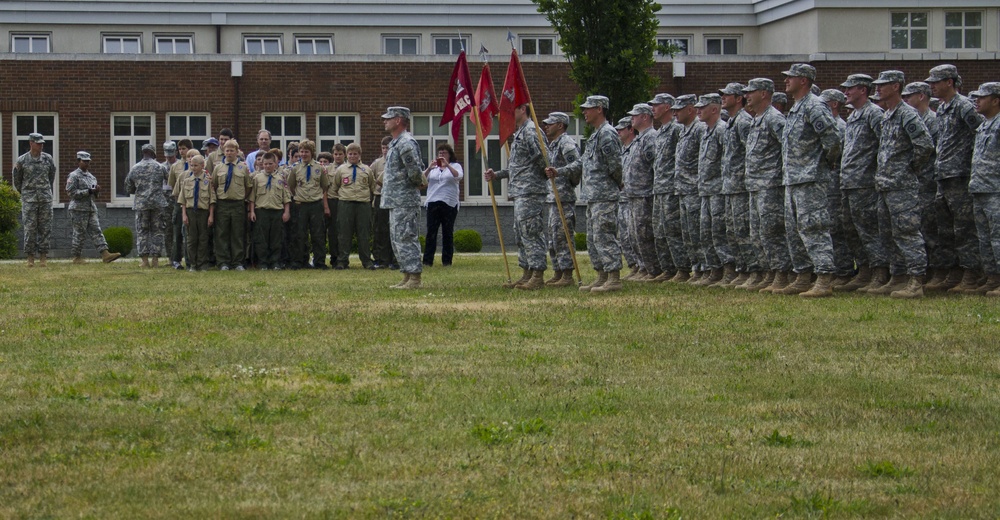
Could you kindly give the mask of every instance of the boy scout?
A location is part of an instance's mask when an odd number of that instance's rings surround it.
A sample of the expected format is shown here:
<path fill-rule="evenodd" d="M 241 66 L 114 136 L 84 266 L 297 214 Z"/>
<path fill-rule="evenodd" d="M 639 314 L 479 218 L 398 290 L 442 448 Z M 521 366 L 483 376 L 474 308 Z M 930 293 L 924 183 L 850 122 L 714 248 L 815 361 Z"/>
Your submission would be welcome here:
<path fill-rule="evenodd" d="M 338 214 L 339 204 L 338 197 L 335 192 L 328 193 L 328 204 L 330 211 L 326 218 L 324 219 L 326 228 L 329 253 L 331 266 L 335 266 L 340 255 L 339 248 Z M 334 178 L 334 175 L 338 168 L 345 163 L 347 150 L 344 144 L 336 143 L 332 149 L 332 153 L 322 153 L 321 156 L 328 156 L 332 158 L 332 162 L 326 163 L 321 162 L 326 170 L 332 183 Z"/>
<path fill-rule="evenodd" d="M 191 174 L 180 183 L 178 201 L 182 208 L 182 219 L 186 227 L 189 271 L 206 270 L 208 263 L 208 237 L 214 221 L 216 194 L 211 188 L 211 178 L 204 172 L 205 160 L 201 155 L 196 155 L 189 160 Z"/>
<path fill-rule="evenodd" d="M 281 249 L 284 237 L 284 223 L 290 221 L 290 209 L 291 195 L 286 182 L 278 172 L 278 158 L 274 153 L 269 152 L 262 154 L 262 168 L 253 179 L 252 195 L 249 206 L 249 220 L 254 223 L 254 241 L 259 260 L 259 269 L 264 270 L 271 269 L 280 270 L 279 263 Z"/>
<path fill-rule="evenodd" d="M 245 258 L 244 239 L 246 215 L 245 201 L 252 187 L 250 173 L 246 163 L 238 161 L 239 145 L 235 139 L 230 139 L 223 146 L 224 161 L 216 166 L 212 176 L 212 185 L 216 195 L 218 220 L 215 230 L 215 257 L 220 270 L 226 271 L 232 269 L 244 271 L 243 263 Z"/>
<path fill-rule="evenodd" d="M 303 257 L 308 263 L 308 253 L 307 244 L 311 242 L 313 257 L 312 268 L 325 269 L 324 218 L 331 215 L 327 194 L 330 183 L 327 172 L 321 164 L 314 160 L 315 142 L 304 139 L 299 145 L 300 162 L 294 167 L 288 177 L 288 183 L 298 210 L 298 223 L 295 234 L 295 239 L 291 245 L 292 269 L 303 268 Z"/>
<path fill-rule="evenodd" d="M 78 168 L 69 174 L 67 179 L 66 190 L 71 200 L 68 207 L 73 229 L 72 248 L 73 264 L 80 264 L 86 263 L 81 256 L 84 235 L 89 235 L 104 262 L 108 263 L 120 257 L 120 253 L 110 253 L 98 220 L 95 199 L 100 190 L 97 180 L 89 170 L 91 155 L 87 152 L 81 151 L 77 153 Z"/>
<path fill-rule="evenodd" d="M 352 237 L 357 236 L 359 259 L 365 269 L 373 269 L 369 247 L 371 223 L 371 201 L 374 194 L 375 178 L 370 168 L 361 163 L 361 147 L 356 143 L 351 143 L 346 148 L 348 162 L 337 169 L 332 182 L 334 198 L 339 199 L 337 216 L 338 232 L 338 255 L 334 268 L 339 270 L 348 268 Z"/>

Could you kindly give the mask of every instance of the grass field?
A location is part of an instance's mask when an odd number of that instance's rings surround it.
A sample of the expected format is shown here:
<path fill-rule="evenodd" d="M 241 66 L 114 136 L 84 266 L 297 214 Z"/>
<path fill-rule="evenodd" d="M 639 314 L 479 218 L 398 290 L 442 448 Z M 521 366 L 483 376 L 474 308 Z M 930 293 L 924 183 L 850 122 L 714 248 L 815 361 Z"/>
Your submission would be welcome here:
<path fill-rule="evenodd" d="M 623 292 L 593 297 L 570 288 L 525 292 L 504 290 L 500 256 L 458 256 L 453 267 L 427 269 L 422 291 L 392 291 L 399 273 L 383 271 L 188 272 L 139 270 L 135 261 L 75 266 L 63 262 L 29 270 L 19 263 L 0 266 L 0 517 L 183 518 L 253 517 L 640 518 L 884 517 L 981 518 L 1000 514 L 1000 340 L 1000 302 L 980 297 L 935 296 L 916 301 L 844 295 L 815 301 L 718 289 L 628 284 Z"/>

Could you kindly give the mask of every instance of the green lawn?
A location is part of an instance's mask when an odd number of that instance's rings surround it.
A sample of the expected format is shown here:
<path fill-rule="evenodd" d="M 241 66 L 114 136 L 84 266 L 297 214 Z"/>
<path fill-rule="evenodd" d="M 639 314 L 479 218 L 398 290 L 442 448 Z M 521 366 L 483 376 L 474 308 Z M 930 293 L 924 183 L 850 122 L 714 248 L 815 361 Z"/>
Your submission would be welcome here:
<path fill-rule="evenodd" d="M 454 267 L 426 269 L 422 291 L 390 291 L 399 273 L 383 271 L 188 272 L 139 270 L 135 261 L 75 266 L 62 262 L 28 270 L 21 263 L 0 265 L 0 517 L 178 518 L 255 517 L 635 518 L 892 517 L 995 518 L 1000 510 L 1000 341 L 1000 301 L 974 296 L 935 296 L 915 301 L 845 295 L 814 301 L 720 289 L 627 283 L 623 292 L 598 296 L 566 288 L 529 292 L 504 290 L 500 256 L 457 256 Z M 582 255 L 586 282 L 594 276 Z"/>

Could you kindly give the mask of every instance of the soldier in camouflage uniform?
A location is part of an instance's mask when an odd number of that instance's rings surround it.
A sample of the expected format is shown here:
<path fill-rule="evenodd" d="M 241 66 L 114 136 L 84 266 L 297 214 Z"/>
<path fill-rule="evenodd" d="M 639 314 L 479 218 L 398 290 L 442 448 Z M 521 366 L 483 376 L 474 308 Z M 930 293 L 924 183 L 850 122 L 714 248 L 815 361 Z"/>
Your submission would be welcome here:
<path fill-rule="evenodd" d="M 927 259 L 924 241 L 920 229 L 920 174 L 933 149 L 933 144 L 926 126 L 914 108 L 902 102 L 901 93 L 905 82 L 903 72 L 891 70 L 882 72 L 877 80 L 873 82 L 887 108 L 884 116 L 878 156 L 878 167 L 875 180 L 880 200 L 879 211 L 891 221 L 891 235 L 898 254 L 903 257 L 906 269 L 905 275 L 893 276 L 890 282 L 879 288 L 869 290 L 867 294 L 888 294 L 895 298 L 915 298 L 923 296 L 922 281 L 926 271 Z"/>
<path fill-rule="evenodd" d="M 697 109 L 693 107 L 697 101 L 697 96 L 690 94 L 676 98 L 672 110 L 678 123 L 682 126 L 679 136 L 675 154 L 675 188 L 679 198 L 680 219 L 684 244 L 694 275 L 686 282 L 695 284 L 704 276 L 709 276 L 704 265 L 704 245 L 700 240 L 701 198 L 698 194 L 698 159 L 701 140 L 706 128 L 705 124 L 697 119 Z"/>
<path fill-rule="evenodd" d="M 622 280 L 628 280 L 639 274 L 641 268 L 639 259 L 634 247 L 630 229 L 628 223 L 630 211 L 629 198 L 623 188 L 619 194 L 617 214 L 617 236 L 626 264 L 630 271 Z M 622 148 L 622 160 L 623 168 L 632 149 L 632 144 L 637 134 L 631 125 L 631 116 L 626 115 L 620 119 L 614 127 L 618 135 Z"/>
<path fill-rule="evenodd" d="M 164 245 L 165 222 L 162 216 L 167 207 L 167 201 L 162 189 L 163 184 L 168 178 L 168 171 L 156 161 L 155 145 L 145 144 L 142 148 L 143 159 L 131 168 L 125 180 L 125 187 L 128 193 L 134 195 L 133 209 L 136 213 L 136 241 L 139 254 L 142 260 L 141 267 L 157 267 L 160 254 Z"/>
<path fill-rule="evenodd" d="M 980 85 L 979 89 L 970 93 L 970 98 L 975 102 L 977 112 L 986 119 L 977 130 L 973 154 L 971 175 L 969 189 L 974 198 L 974 214 L 980 242 L 980 255 L 987 278 L 987 282 L 976 290 L 992 297 L 1000 297 L 1000 117 L 1000 82 L 991 82 Z"/>
<path fill-rule="evenodd" d="M 528 116 L 528 105 L 524 104 L 514 108 L 514 118 L 517 125 L 507 168 L 496 172 L 491 168 L 485 172 L 485 178 L 490 183 L 496 178 L 509 178 L 508 188 L 510 196 L 514 199 L 515 237 L 518 248 L 518 262 L 523 271 L 521 279 L 509 284 L 504 284 L 505 288 L 516 288 L 526 290 L 536 290 L 544 287 L 543 275 L 547 267 L 545 232 L 546 228 L 545 199 L 549 189 L 544 170 L 545 164 L 542 148 L 547 143 L 540 143 L 535 126 Z"/>
<path fill-rule="evenodd" d="M 972 213 L 972 199 L 968 187 L 971 170 L 971 160 L 976 131 L 983 119 L 976 111 L 970 100 L 957 92 L 963 82 L 954 65 L 941 65 L 931 69 L 930 76 L 924 81 L 931 85 L 932 94 L 942 100 L 937 116 L 939 135 L 936 150 L 935 174 L 938 181 L 937 216 L 942 251 L 957 253 L 948 259 L 952 271 L 946 279 L 939 284 L 929 285 L 928 290 L 938 290 L 947 289 L 951 292 L 959 293 L 976 290 L 981 269 L 975 223 Z M 960 270 L 961 278 L 955 286 Z"/>
<path fill-rule="evenodd" d="M 575 175 L 582 171 L 583 197 L 587 202 L 587 246 L 592 265 L 598 274 L 597 280 L 588 285 L 581 286 L 579 290 L 587 292 L 608 292 L 621 290 L 620 272 L 622 265 L 622 253 L 617 238 L 617 206 L 622 177 L 621 144 L 612 127 L 607 121 L 609 98 L 602 96 L 589 96 L 582 106 L 585 121 L 595 129 L 580 159 L 561 168 L 547 167 L 546 174 L 551 178 L 561 175 Z"/>
<path fill-rule="evenodd" d="M 56 172 L 54 161 L 51 155 L 43 151 L 45 140 L 40 133 L 30 133 L 29 138 L 29 151 L 16 159 L 12 174 L 13 187 L 20 193 L 22 206 L 22 224 L 24 231 L 24 251 L 27 257 L 27 264 L 29 268 L 35 266 L 35 254 L 39 254 L 39 265 L 45 268 L 51 232 L 53 188 Z"/>
<path fill-rule="evenodd" d="M 385 130 L 393 136 L 386 158 L 383 180 L 381 207 L 390 210 L 390 236 L 395 256 L 400 265 L 400 270 L 403 275 L 402 281 L 391 287 L 399 289 L 416 289 L 421 287 L 422 258 L 418 236 L 418 224 L 420 213 L 420 187 L 424 182 L 423 171 L 424 167 L 420 158 L 419 145 L 408 130 L 410 121 L 410 112 L 407 107 L 388 107 L 382 117 Z"/>
<path fill-rule="evenodd" d="M 82 259 L 83 238 L 89 237 L 105 263 L 113 261 L 120 257 L 120 253 L 110 253 L 97 216 L 97 210 L 95 199 L 100 190 L 96 178 L 89 170 L 91 155 L 85 151 L 77 152 L 78 168 L 69 174 L 66 185 L 66 191 L 70 198 L 68 209 L 73 229 L 72 245 L 71 250 L 74 264 L 82 264 L 86 262 Z"/>
<path fill-rule="evenodd" d="M 746 187 L 750 195 L 750 223 L 751 237 L 761 252 L 762 263 L 767 269 L 766 275 L 756 284 L 746 288 L 766 293 L 784 288 L 788 285 L 791 264 L 785 231 L 784 209 L 785 189 L 782 185 L 782 138 L 786 118 L 770 103 L 775 84 L 772 80 L 765 78 L 750 79 L 743 91 L 748 106 L 755 114 L 746 140 Z"/>
<path fill-rule="evenodd" d="M 831 237 L 833 248 L 835 275 L 832 285 L 833 289 L 848 284 L 855 274 L 855 258 L 852 252 L 860 249 L 860 243 L 853 228 L 848 229 L 845 222 L 840 183 L 840 160 L 832 162 L 827 195 L 828 209 L 831 220 Z M 828 89 L 820 92 L 819 96 L 822 102 L 828 106 L 835 123 L 839 139 L 842 143 L 846 128 L 846 123 L 840 116 L 840 111 L 846 102 L 846 97 L 842 91 L 834 89 Z"/>
<path fill-rule="evenodd" d="M 674 97 L 669 94 L 662 93 L 657 95 L 648 103 L 653 107 L 654 117 L 661 125 L 656 135 L 656 159 L 654 163 L 653 191 L 653 212 L 652 216 L 655 248 L 662 271 L 661 275 L 648 281 L 654 283 L 665 281 L 686 282 L 690 275 L 690 260 L 684 247 L 680 223 L 680 208 L 679 199 L 675 191 L 675 172 L 676 150 L 680 134 L 683 127 L 673 119 L 673 111 Z"/>
<path fill-rule="evenodd" d="M 700 97 L 696 107 L 699 119 L 705 126 L 699 146 L 698 175 L 698 191 L 701 201 L 699 221 L 699 241 L 702 245 L 703 257 L 703 268 L 709 272 L 709 276 L 703 276 L 696 285 L 707 286 L 723 283 L 727 284 L 735 278 L 735 260 L 729 248 L 725 223 L 725 199 L 722 195 L 722 167 L 723 143 L 725 123 L 720 119 L 721 103 L 721 95 L 711 93 Z"/>
<path fill-rule="evenodd" d="M 937 182 L 935 174 L 936 148 L 920 173 L 920 183 L 919 192 L 920 200 L 921 232 L 925 241 L 928 258 L 928 269 L 933 271 L 939 282 L 945 279 L 949 271 L 948 259 L 950 254 L 942 251 L 936 213 Z M 922 82 L 915 82 L 905 85 L 902 94 L 903 100 L 916 110 L 927 127 L 932 141 L 936 147 L 938 141 L 939 131 L 936 114 L 930 109 L 931 91 L 929 84 Z M 900 259 L 894 256 L 893 269 L 895 274 Z"/>
<path fill-rule="evenodd" d="M 730 117 L 723 127 L 723 153 L 721 163 L 722 189 L 725 205 L 726 234 L 734 258 L 737 275 L 726 286 L 745 288 L 760 281 L 761 271 L 759 252 L 750 236 L 750 200 L 745 183 L 746 161 L 746 142 L 753 119 L 744 108 L 744 96 L 742 90 L 745 86 L 739 83 L 728 83 L 725 88 L 719 90 L 723 109 L 729 113 Z"/>
<path fill-rule="evenodd" d="M 783 183 L 786 187 L 785 204 L 786 233 L 794 270 L 797 274 L 795 281 L 783 290 L 781 294 L 799 294 L 804 297 L 831 297 L 834 268 L 833 247 L 830 231 L 832 224 L 827 202 L 832 164 L 839 162 L 842 144 L 830 111 L 819 98 L 809 91 L 815 79 L 815 68 L 807 64 L 793 64 L 788 71 L 783 72 L 787 94 L 796 101 L 789 112 L 783 134 L 783 154 L 784 170 Z M 818 276 L 812 283 L 812 271 Z"/>
<path fill-rule="evenodd" d="M 788 111 L 789 100 L 787 95 L 782 92 L 777 92 L 772 95 L 771 103 L 774 108 L 783 115 L 787 115 Z"/>
<path fill-rule="evenodd" d="M 662 272 L 656 252 L 653 233 L 652 211 L 653 201 L 652 187 L 653 183 L 653 167 L 656 156 L 656 133 L 653 127 L 653 108 L 645 103 L 635 104 L 628 114 L 632 119 L 632 127 L 638 134 L 631 146 L 633 151 L 623 160 L 623 194 L 629 198 L 628 226 L 633 248 L 639 258 L 640 270 L 634 277 L 626 278 L 635 281 L 643 281 L 657 278 Z"/>
<path fill-rule="evenodd" d="M 547 229 L 549 254 L 556 274 L 544 283 L 550 286 L 568 286 L 573 284 L 573 272 L 574 266 L 571 248 L 575 247 L 574 243 L 567 243 L 565 232 L 551 183 L 547 183 L 548 193 L 546 200 L 548 207 L 548 222 Z M 565 133 L 570 121 L 569 116 L 562 112 L 552 112 L 542 121 L 548 142 L 548 154 L 551 167 L 560 168 L 577 161 L 580 156 L 579 148 L 574 140 Z M 554 178 L 566 224 L 571 233 L 575 233 L 576 225 L 575 211 L 576 199 L 575 187 L 580 183 L 580 174 L 572 176 L 562 176 Z"/>
<path fill-rule="evenodd" d="M 164 246 L 163 250 L 166 257 L 171 260 L 174 256 L 174 248 L 173 209 L 175 202 L 172 194 L 173 190 L 172 186 L 169 181 L 169 173 L 174 164 L 178 164 L 177 154 L 178 148 L 176 142 L 169 140 L 162 143 L 165 160 L 160 163 L 167 171 L 168 175 L 163 184 L 162 188 L 164 196 L 167 201 L 167 206 L 161 215 L 164 221 Z"/>

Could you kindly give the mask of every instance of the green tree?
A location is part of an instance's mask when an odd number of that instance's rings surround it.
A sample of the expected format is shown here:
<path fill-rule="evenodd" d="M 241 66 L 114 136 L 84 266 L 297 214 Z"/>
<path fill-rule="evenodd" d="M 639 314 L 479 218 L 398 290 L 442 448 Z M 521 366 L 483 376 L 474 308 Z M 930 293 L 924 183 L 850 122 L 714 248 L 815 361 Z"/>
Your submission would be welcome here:
<path fill-rule="evenodd" d="M 582 89 L 577 101 L 581 103 L 586 95 L 601 94 L 610 99 L 610 114 L 612 118 L 619 118 L 632 108 L 633 104 L 647 101 L 660 80 L 649 73 L 654 63 L 654 52 L 658 50 L 672 55 L 677 49 L 656 45 L 658 22 L 656 14 L 662 6 L 655 0 L 532 0 L 559 34 L 559 45 L 571 64 L 570 78 Z"/>

